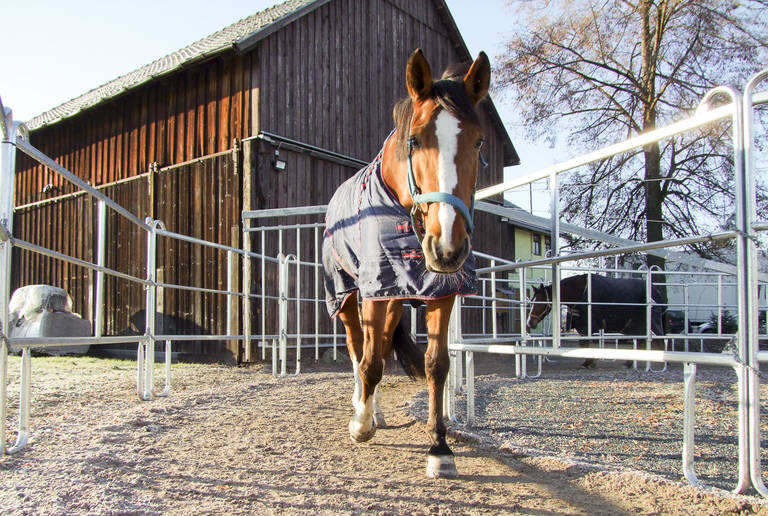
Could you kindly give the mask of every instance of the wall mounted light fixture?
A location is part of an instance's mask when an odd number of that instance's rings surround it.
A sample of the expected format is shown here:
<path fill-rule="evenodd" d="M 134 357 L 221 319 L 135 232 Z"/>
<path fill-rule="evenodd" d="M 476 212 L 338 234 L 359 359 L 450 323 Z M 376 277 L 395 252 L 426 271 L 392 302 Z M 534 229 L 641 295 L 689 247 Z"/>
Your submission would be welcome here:
<path fill-rule="evenodd" d="M 280 157 L 279 148 L 276 148 L 274 152 L 274 157 L 272 163 L 273 169 L 278 172 L 284 171 L 286 167 L 286 161 Z"/>

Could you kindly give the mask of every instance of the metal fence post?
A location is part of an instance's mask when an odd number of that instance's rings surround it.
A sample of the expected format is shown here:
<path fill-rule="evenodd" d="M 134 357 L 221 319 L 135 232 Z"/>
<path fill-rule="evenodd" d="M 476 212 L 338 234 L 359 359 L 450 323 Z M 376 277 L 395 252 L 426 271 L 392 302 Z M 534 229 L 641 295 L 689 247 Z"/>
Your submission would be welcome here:
<path fill-rule="evenodd" d="M 9 326 L 9 314 L 8 307 L 10 295 L 11 279 L 12 245 L 10 241 L 13 229 L 14 181 L 17 130 L 20 124 L 14 124 L 11 110 L 4 107 L 0 98 L 0 128 L 2 140 L 0 140 L 0 321 L 2 325 L 2 342 L 0 342 L 0 458 L 6 451 L 6 440 L 7 376 L 7 366 Z"/>
<path fill-rule="evenodd" d="M 262 360 L 265 360 L 266 354 L 266 314 L 267 308 L 266 285 L 266 238 L 265 231 L 260 231 L 260 250 L 261 256 L 260 261 L 261 279 L 260 283 L 261 321 L 261 333 L 262 337 L 260 342 L 262 351 Z"/>
<path fill-rule="evenodd" d="M 448 326 L 448 332 L 447 337 L 449 346 L 456 343 L 462 336 L 460 324 L 461 318 L 461 298 L 457 296 L 453 305 Z M 453 377 L 453 391 L 451 396 L 455 403 L 455 395 L 460 393 L 463 380 L 463 373 L 462 352 L 457 350 L 456 355 L 452 361 L 452 367 L 449 372 L 449 376 Z"/>
<path fill-rule="evenodd" d="M 683 432 L 682 467 L 685 478 L 693 485 L 697 487 L 701 485 L 695 473 L 694 466 L 695 437 L 694 433 L 695 427 L 695 380 L 697 368 L 695 363 L 686 362 L 684 365 L 684 399 Z"/>
<path fill-rule="evenodd" d="M 319 332 L 320 324 L 319 320 L 320 314 L 320 282 L 319 277 L 320 267 L 320 258 L 319 253 L 322 242 L 319 238 L 319 227 L 314 227 L 314 258 L 315 266 L 313 267 L 314 275 L 314 318 L 315 340 L 315 360 L 320 361 L 319 348 Z"/>
<path fill-rule="evenodd" d="M 243 246 L 244 254 L 243 258 L 242 283 L 242 287 L 243 297 L 242 302 L 243 318 L 242 322 L 243 326 L 243 339 L 244 353 L 243 359 L 246 363 L 251 361 L 251 347 L 250 343 L 251 327 L 250 300 L 251 274 L 250 275 L 251 263 L 251 239 L 249 231 L 248 233 L 249 225 L 246 218 L 243 221 Z M 262 305 L 262 313 L 264 308 Z"/>
<path fill-rule="evenodd" d="M 561 343 L 560 284 L 560 266 L 559 262 L 552 262 L 552 335 L 553 347 L 559 348 Z M 559 187 L 557 177 L 557 172 L 550 173 L 551 207 L 551 227 L 552 257 L 558 257 L 560 248 L 559 243 Z"/>
<path fill-rule="evenodd" d="M 743 175 L 741 185 L 744 197 L 742 208 L 743 224 L 738 226 L 742 233 L 738 241 L 744 246 L 743 268 L 745 293 L 742 298 L 745 306 L 745 319 L 739 318 L 739 331 L 743 325 L 746 329 L 745 333 L 739 333 L 745 339 L 742 346 L 748 367 L 748 408 L 750 473 L 753 487 L 764 497 L 768 497 L 768 488 L 763 484 L 760 454 L 760 385 L 758 353 L 759 345 L 758 310 L 759 306 L 757 274 L 758 270 L 756 237 L 753 225 L 757 220 L 755 188 L 753 140 L 752 111 L 753 94 L 757 85 L 768 77 L 768 68 L 752 77 L 745 87 L 742 103 L 742 135 L 743 139 L 740 143 L 744 155 L 743 166 Z M 737 176 L 741 175 L 740 170 L 736 169 Z"/>
<path fill-rule="evenodd" d="M 146 290 L 145 326 L 144 367 L 144 380 L 143 393 L 139 395 L 142 400 L 147 400 L 151 399 L 154 380 L 153 375 L 154 371 L 156 330 L 156 296 L 157 292 L 156 275 L 156 267 L 157 227 L 165 229 L 162 222 L 147 218 L 145 222 L 150 226 L 147 236 L 147 244 L 146 275 L 148 283 Z"/>
<path fill-rule="evenodd" d="M 288 259 L 281 252 L 279 255 L 278 309 L 278 320 L 279 350 L 280 355 L 281 367 L 280 377 L 287 377 L 287 341 L 288 311 L 288 281 L 287 277 Z"/>
<path fill-rule="evenodd" d="M 296 375 L 298 375 L 300 370 L 302 334 L 301 329 L 301 306 L 302 302 L 301 297 L 301 286 L 302 282 L 301 275 L 301 229 L 299 225 L 296 230 L 296 266 L 295 283 L 296 305 L 295 315 L 296 319 Z"/>
<path fill-rule="evenodd" d="M 748 234 L 750 230 L 746 212 L 747 203 L 744 170 L 743 114 L 740 95 L 731 88 L 721 86 L 711 89 L 701 100 L 699 109 L 705 108 L 716 95 L 729 96 L 734 106 L 732 117 L 732 133 L 734 152 L 735 195 L 736 205 L 736 226 L 740 234 L 736 237 L 737 251 L 737 282 L 740 295 L 738 301 L 739 327 L 737 331 L 738 350 L 739 368 L 745 368 L 748 363 L 748 351 L 749 329 L 744 323 L 748 318 L 748 287 L 750 272 L 747 265 Z M 739 395 L 748 403 L 739 403 L 739 482 L 735 492 L 744 494 L 749 488 L 749 441 L 748 437 L 749 419 L 749 372 L 737 374 Z"/>
<path fill-rule="evenodd" d="M 102 200 L 98 200 L 97 205 L 97 265 L 101 267 L 105 267 L 106 228 L 106 203 Z M 100 269 L 96 274 L 96 291 L 94 313 L 94 336 L 99 337 L 103 336 L 104 296 L 104 274 Z"/>
<path fill-rule="evenodd" d="M 236 253 L 232 251 L 227 251 L 227 286 L 226 288 L 229 294 L 227 294 L 226 317 L 226 334 L 230 337 L 233 333 L 234 327 L 236 323 L 235 318 L 237 298 L 233 293 L 235 287 Z M 236 344 L 239 341 L 235 340 L 231 343 L 235 344 L 235 350 L 237 350 Z"/>
<path fill-rule="evenodd" d="M 492 304 L 491 302 L 492 310 L 492 332 L 493 338 L 497 338 L 498 334 L 498 316 L 497 311 L 498 307 L 497 298 L 496 273 L 495 269 L 496 265 L 496 260 L 491 260 L 490 264 L 492 269 L 491 276 L 491 288 Z"/>

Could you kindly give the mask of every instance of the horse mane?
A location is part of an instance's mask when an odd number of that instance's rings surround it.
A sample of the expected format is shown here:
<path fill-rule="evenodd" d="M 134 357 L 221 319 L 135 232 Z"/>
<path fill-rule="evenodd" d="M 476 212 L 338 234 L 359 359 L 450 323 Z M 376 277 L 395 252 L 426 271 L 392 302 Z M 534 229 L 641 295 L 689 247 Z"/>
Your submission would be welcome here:
<path fill-rule="evenodd" d="M 463 79 L 470 67 L 470 62 L 452 64 L 445 70 L 440 80 L 434 82 L 429 97 L 437 102 L 439 106 L 460 119 L 478 125 L 480 122 L 474 105 L 464 87 Z M 411 121 L 413 114 L 413 102 L 410 97 L 406 97 L 396 102 L 393 111 L 393 117 L 396 129 L 396 156 L 399 161 L 407 158 L 407 141 Z"/>

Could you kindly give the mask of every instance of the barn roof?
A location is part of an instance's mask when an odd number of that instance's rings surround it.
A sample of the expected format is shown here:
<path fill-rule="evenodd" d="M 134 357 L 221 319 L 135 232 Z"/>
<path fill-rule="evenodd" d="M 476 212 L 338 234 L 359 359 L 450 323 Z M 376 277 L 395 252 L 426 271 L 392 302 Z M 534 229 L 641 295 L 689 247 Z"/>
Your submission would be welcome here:
<path fill-rule="evenodd" d="M 27 121 L 30 131 L 55 123 L 110 100 L 140 86 L 194 64 L 211 58 L 223 52 L 232 51 L 239 53 L 247 52 L 268 35 L 332 0 L 288 0 L 254 14 L 230 25 L 181 49 L 89 91 Z M 483 102 L 504 141 L 504 166 L 517 165 L 521 162 L 493 102 Z M 444 0 L 434 0 L 443 16 L 456 50 L 467 60 L 472 58 Z"/>
<path fill-rule="evenodd" d="M 26 123 L 31 130 L 55 123 L 101 103 L 112 99 L 128 91 L 158 78 L 172 73 L 195 62 L 207 59 L 222 52 L 230 50 L 238 51 L 243 43 L 247 44 L 252 37 L 257 34 L 265 36 L 264 32 L 271 32 L 270 28 L 277 24 L 281 26 L 305 14 L 306 10 L 318 6 L 313 4 L 323 4 L 330 0 L 289 0 L 245 18 L 166 56 L 102 85 L 35 117 Z"/>

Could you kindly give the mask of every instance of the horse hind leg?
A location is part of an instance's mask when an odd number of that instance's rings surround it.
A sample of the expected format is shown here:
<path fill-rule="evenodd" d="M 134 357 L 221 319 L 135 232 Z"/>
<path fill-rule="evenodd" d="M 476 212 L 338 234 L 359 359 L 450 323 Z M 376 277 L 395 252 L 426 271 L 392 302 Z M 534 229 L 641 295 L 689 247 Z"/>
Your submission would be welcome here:
<path fill-rule="evenodd" d="M 391 357 L 393 346 L 393 336 L 402 316 L 402 302 L 398 300 L 390 300 L 387 305 L 381 355 L 383 357 Z M 385 417 L 381 407 L 381 386 L 379 382 L 376 386 L 373 397 L 373 416 L 375 424 L 377 428 L 385 428 L 387 425 Z M 382 366 L 386 366 L 386 358 L 382 358 Z"/>
<path fill-rule="evenodd" d="M 375 422 L 367 423 L 368 418 L 363 415 L 366 411 L 363 401 L 363 382 L 360 372 L 360 362 L 363 352 L 364 333 L 360 322 L 357 298 L 357 292 L 350 295 L 339 313 L 340 318 L 345 327 L 347 342 L 347 346 L 353 369 L 354 388 L 351 400 L 355 413 L 349 423 L 349 430 L 351 439 L 356 442 L 363 442 L 372 438 L 376 430 Z"/>
<path fill-rule="evenodd" d="M 376 386 L 374 391 L 373 402 L 373 417 L 376 428 L 385 428 L 387 425 L 385 417 L 380 404 L 381 395 L 380 388 L 380 384 Z"/>

